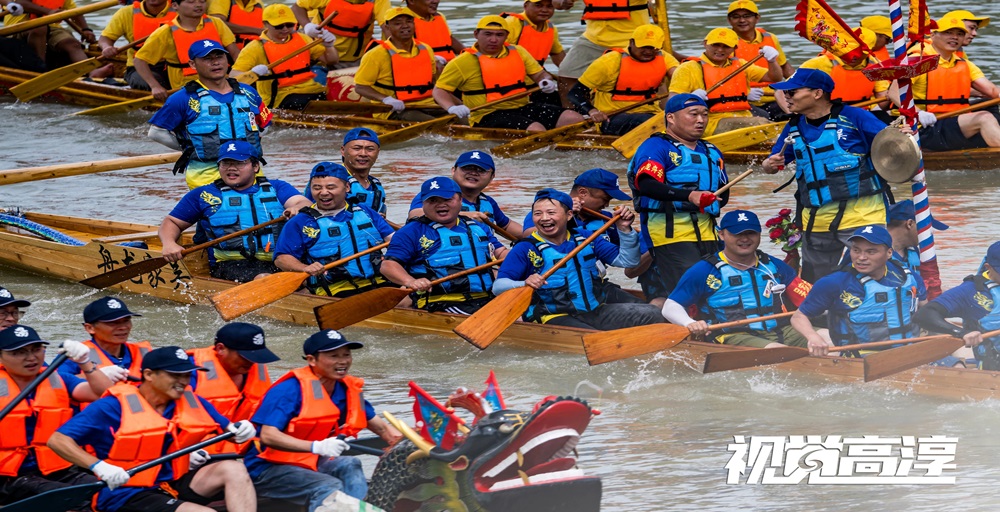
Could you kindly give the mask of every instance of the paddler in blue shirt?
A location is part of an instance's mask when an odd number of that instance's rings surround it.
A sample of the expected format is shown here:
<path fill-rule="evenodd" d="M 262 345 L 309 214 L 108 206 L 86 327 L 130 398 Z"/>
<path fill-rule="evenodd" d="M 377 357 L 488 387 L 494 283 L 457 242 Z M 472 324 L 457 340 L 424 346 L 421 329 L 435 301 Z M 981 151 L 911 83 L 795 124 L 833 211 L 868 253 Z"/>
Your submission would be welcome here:
<path fill-rule="evenodd" d="M 128 341 L 132 328 L 132 317 L 141 317 L 142 315 L 129 310 L 125 302 L 116 297 L 106 296 L 89 303 L 83 310 L 83 328 L 91 337 L 82 343 L 90 350 L 89 361 L 81 365 L 74 361 L 68 361 L 61 366 L 58 371 L 66 375 L 87 375 L 98 369 L 106 374 L 115 384 L 131 376 L 137 379 L 141 376 L 141 362 L 143 355 L 153 349 L 148 341 Z"/>
<path fill-rule="evenodd" d="M 380 180 L 369 173 L 379 157 L 380 142 L 376 133 L 371 129 L 360 127 L 352 129 L 345 134 L 341 149 L 342 161 L 350 176 L 348 198 L 354 204 L 363 204 L 377 212 L 384 218 L 387 212 L 386 191 Z M 314 198 L 310 183 L 303 192 L 306 198 L 313 202 Z"/>
<path fill-rule="evenodd" d="M 16 298 L 8 289 L 0 286 L 0 330 L 4 329 L 12 325 L 17 324 L 22 314 L 22 309 L 31 305 L 29 301 Z"/>

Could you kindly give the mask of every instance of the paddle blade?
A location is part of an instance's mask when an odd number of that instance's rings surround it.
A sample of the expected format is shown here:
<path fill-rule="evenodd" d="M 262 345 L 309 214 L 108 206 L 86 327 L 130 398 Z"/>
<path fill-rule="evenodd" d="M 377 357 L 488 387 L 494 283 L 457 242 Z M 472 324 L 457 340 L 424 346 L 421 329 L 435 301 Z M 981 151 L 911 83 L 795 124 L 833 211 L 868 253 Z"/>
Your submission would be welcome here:
<path fill-rule="evenodd" d="M 459 324 L 453 331 L 464 339 L 480 349 L 485 349 L 502 334 L 505 330 L 522 316 L 530 305 L 535 290 L 527 286 L 506 291 L 495 298 L 479 310 Z"/>
<path fill-rule="evenodd" d="M 93 483 L 61 488 L 48 491 L 2 507 L 5 512 L 64 512 L 68 510 L 78 510 L 88 502 L 93 494 L 99 491 L 106 485 L 102 482 Z"/>
<path fill-rule="evenodd" d="M 535 134 L 502 144 L 492 148 L 491 152 L 494 156 L 498 156 L 506 158 L 519 156 L 525 154 L 544 148 L 557 143 L 568 137 L 580 133 L 593 125 L 588 121 L 585 121 Z"/>
<path fill-rule="evenodd" d="M 637 150 L 638 146 L 652 135 L 663 131 L 666 127 L 664 115 L 655 115 L 648 120 L 619 138 L 612 142 L 612 146 L 622 154 L 625 158 L 631 158 Z"/>
<path fill-rule="evenodd" d="M 300 288 L 309 275 L 304 272 L 279 272 L 219 292 L 211 296 L 210 300 L 223 319 L 228 321 L 272 303 L 293 293 Z"/>
<path fill-rule="evenodd" d="M 719 150 L 723 152 L 735 151 L 772 141 L 783 131 L 786 122 L 777 122 L 762 125 L 752 126 L 735 130 L 715 134 L 705 138 L 706 141 L 716 145 Z"/>
<path fill-rule="evenodd" d="M 770 365 L 794 360 L 808 356 L 809 352 L 804 348 L 787 346 L 772 348 L 749 350 L 738 350 L 709 353 L 706 357 L 702 373 L 710 373 Z"/>
<path fill-rule="evenodd" d="M 105 64 L 95 57 L 62 67 L 40 75 L 11 88 L 10 90 L 21 102 L 26 102 L 72 82 L 84 75 L 101 67 Z"/>
<path fill-rule="evenodd" d="M 601 332 L 596 332 L 583 336 L 583 345 L 589 364 L 594 365 L 601 364 L 669 349 L 675 346 L 685 339 L 691 333 L 687 328 L 673 324 L 665 323 L 660 323 Z"/>
<path fill-rule="evenodd" d="M 456 118 L 454 115 L 448 115 L 443 117 L 410 125 L 406 127 L 379 135 L 379 140 L 382 148 L 388 145 L 404 142 L 419 136 L 436 126 L 447 123 Z"/>
<path fill-rule="evenodd" d="M 72 115 L 109 115 L 125 113 L 154 105 L 160 103 L 152 96 L 136 99 L 102 106 L 73 113 Z"/>
<path fill-rule="evenodd" d="M 340 329 L 354 324 L 390 310 L 394 307 L 410 293 L 407 288 L 376 288 L 376 289 L 331 303 L 316 307 L 314 311 L 318 325 L 322 329 Z"/>
<path fill-rule="evenodd" d="M 109 287 L 119 283 L 147 273 L 152 272 L 162 267 L 168 263 L 162 256 L 145 260 L 135 263 L 95 276 L 80 281 L 80 284 L 100 289 Z"/>
<path fill-rule="evenodd" d="M 942 339 L 933 339 L 870 354 L 864 357 L 864 381 L 869 382 L 935 361 L 945 357 L 964 346 L 964 341 L 957 338 L 944 338 Z"/>

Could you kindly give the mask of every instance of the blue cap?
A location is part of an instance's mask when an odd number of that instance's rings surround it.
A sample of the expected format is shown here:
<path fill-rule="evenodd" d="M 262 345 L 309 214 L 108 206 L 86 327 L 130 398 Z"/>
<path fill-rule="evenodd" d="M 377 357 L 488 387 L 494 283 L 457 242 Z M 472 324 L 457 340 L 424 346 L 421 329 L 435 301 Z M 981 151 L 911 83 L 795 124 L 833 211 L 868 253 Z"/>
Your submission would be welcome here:
<path fill-rule="evenodd" d="M 208 371 L 206 368 L 198 366 L 192 363 L 188 355 L 182 348 L 175 346 L 168 346 L 154 349 L 147 353 L 142 359 L 141 366 L 141 370 L 161 370 L 173 373 L 187 373 L 195 371 Z"/>
<path fill-rule="evenodd" d="M 707 103 L 697 95 L 685 93 L 675 95 L 669 98 L 665 108 L 665 114 L 675 113 L 675 112 L 694 106 L 701 106 L 708 107 Z"/>
<path fill-rule="evenodd" d="M 260 327 L 253 324 L 241 322 L 234 322 L 224 326 L 217 331 L 215 341 L 222 344 L 230 349 L 236 350 L 240 356 L 254 363 L 263 364 L 273 363 L 281 358 L 266 348 L 264 330 Z"/>
<path fill-rule="evenodd" d="M 439 176 L 427 180 L 421 185 L 420 199 L 423 202 L 432 197 L 437 197 L 445 199 L 450 199 L 461 192 L 459 186 L 449 177 Z"/>
<path fill-rule="evenodd" d="M 350 175 L 347 169 L 341 164 L 330 162 L 318 162 L 313 168 L 310 175 L 310 179 L 318 177 L 333 177 L 341 179 L 346 183 L 350 180 Z"/>
<path fill-rule="evenodd" d="M 878 225 L 870 225 L 857 228 L 847 241 L 851 241 L 860 238 L 877 245 L 884 245 L 890 248 L 892 247 L 892 237 L 885 227 Z"/>
<path fill-rule="evenodd" d="M 614 199 L 625 201 L 633 199 L 629 195 L 623 192 L 620 188 L 618 177 L 616 174 L 601 168 L 589 169 L 575 178 L 574 185 L 590 188 L 600 189 Z"/>
<path fill-rule="evenodd" d="M 772 88 L 782 90 L 789 90 L 802 88 L 819 89 L 829 93 L 832 92 L 835 86 L 834 82 L 830 75 L 823 71 L 815 69 L 803 68 L 800 67 L 791 77 L 782 82 L 770 84 Z"/>
<path fill-rule="evenodd" d="M 123 301 L 114 297 L 106 296 L 91 303 L 86 306 L 83 312 L 84 322 L 89 324 L 93 324 L 97 322 L 108 322 L 118 320 L 122 318 L 134 316 L 142 317 L 142 315 L 131 312 L 127 307 Z"/>
<path fill-rule="evenodd" d="M 569 210 L 571 210 L 573 206 L 573 201 L 569 194 L 550 188 L 545 188 L 538 191 L 535 196 L 532 205 L 538 201 L 544 199 L 549 199 L 557 201 L 561 203 Z"/>
<path fill-rule="evenodd" d="M 210 39 L 204 39 L 193 42 L 188 50 L 188 55 L 189 59 L 203 58 L 213 51 L 220 51 L 228 55 L 229 53 L 226 49 L 220 42 Z"/>
<path fill-rule="evenodd" d="M 352 129 L 345 134 L 342 145 L 345 145 L 356 140 L 361 140 L 373 142 L 380 146 L 380 143 L 376 132 L 370 129 L 362 127 L 358 127 Z"/>
<path fill-rule="evenodd" d="M 320 352 L 324 352 L 334 350 L 345 346 L 350 349 L 359 349 L 365 347 L 362 343 L 349 341 L 337 330 L 328 329 L 322 330 L 312 335 L 304 341 L 303 351 L 305 355 L 314 355 Z"/>
<path fill-rule="evenodd" d="M 0 331 L 0 350 L 15 350 L 31 344 L 40 343 L 48 344 L 49 342 L 43 340 L 33 328 L 22 325 L 12 325 Z"/>
<path fill-rule="evenodd" d="M 460 155 L 456 161 L 455 167 L 459 168 L 467 166 L 475 166 L 488 171 L 495 171 L 495 164 L 490 154 L 485 151 L 468 151 Z"/>
<path fill-rule="evenodd" d="M 985 258 L 985 262 L 993 267 L 998 270 L 1000 270 L 1000 241 L 993 243 L 988 249 L 987 254 Z"/>
<path fill-rule="evenodd" d="M 762 232 L 761 224 L 756 214 L 747 210 L 733 210 L 724 215 L 720 223 L 720 229 L 725 230 L 731 234 L 736 235 L 747 231 Z"/>
<path fill-rule="evenodd" d="M 4 287 L 0 287 L 0 307 L 8 306 L 21 307 L 27 307 L 31 305 L 30 301 L 24 300 L 16 299 L 12 293 Z"/>
<path fill-rule="evenodd" d="M 249 143 L 243 140 L 237 139 L 223 142 L 220 147 L 217 162 L 225 160 L 245 161 L 258 157 L 256 149 Z"/>
<path fill-rule="evenodd" d="M 888 218 L 888 222 L 896 221 L 915 220 L 915 207 L 912 200 L 907 199 L 896 203 L 889 207 Z M 938 221 L 931 216 L 931 225 L 936 230 L 946 230 L 950 226 L 940 221 Z"/>

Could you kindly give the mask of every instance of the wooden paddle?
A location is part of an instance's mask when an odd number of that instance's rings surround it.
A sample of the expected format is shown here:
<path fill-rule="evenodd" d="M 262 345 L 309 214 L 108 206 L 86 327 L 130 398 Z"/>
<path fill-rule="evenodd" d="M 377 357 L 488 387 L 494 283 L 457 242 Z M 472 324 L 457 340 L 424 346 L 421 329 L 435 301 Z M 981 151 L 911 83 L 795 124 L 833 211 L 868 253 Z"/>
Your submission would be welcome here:
<path fill-rule="evenodd" d="M 286 62 L 301 53 L 307 51 L 316 46 L 323 43 L 322 38 L 315 38 L 310 42 L 271 63 L 267 65 L 268 70 L 271 71 L 280 65 Z M 237 76 L 236 80 L 244 84 L 250 85 L 256 82 L 260 77 L 252 71 L 248 71 Z M 323 19 L 317 27 L 321 29 L 329 23 L 339 12 L 334 10 L 330 15 Z"/>
<path fill-rule="evenodd" d="M 81 7 L 58 12 L 13 25 L 0 28 L 0 37 L 18 33 L 39 27 L 61 22 L 73 17 L 101 10 L 119 5 L 118 0 L 106 0 L 104 1 Z"/>
<path fill-rule="evenodd" d="M 36 388 L 61 366 L 68 358 L 66 354 L 62 353 L 57 356 L 39 375 L 16 395 L 0 412 L 0 421 L 2 421 L 11 411 L 15 409 L 17 405 L 29 395 L 34 392 Z"/>
<path fill-rule="evenodd" d="M 485 349 L 491 344 L 511 325 L 521 317 L 530 306 L 535 290 L 527 285 L 509 290 L 496 297 L 453 329 L 454 332 L 478 348 Z M 612 226 L 621 218 L 621 214 L 616 214 L 541 276 L 543 279 L 547 279 Z"/>
<path fill-rule="evenodd" d="M 108 287 L 140 275 L 154 271 L 169 263 L 164 256 L 143 260 L 83 280 L 79 283 L 99 289 Z M 288 220 L 283 216 L 265 222 L 185 249 L 180 253 L 182 257 L 216 245 L 222 242 L 249 234 L 268 226 Z"/>
<path fill-rule="evenodd" d="M 354 324 L 390 310 L 415 290 L 410 288 L 382 287 L 330 303 L 318 306 L 314 310 L 317 322 L 321 329 L 340 329 Z M 501 263 L 503 260 L 495 260 L 431 281 L 431 285 L 435 286 L 448 281 L 484 270 Z"/>
<path fill-rule="evenodd" d="M 379 134 L 379 140 L 383 148 L 389 145 L 406 141 L 421 135 L 429 130 L 457 119 L 457 116 L 451 114 L 441 117 L 418 123 L 412 124 L 403 128 L 382 134 Z M 524 91 L 503 98 L 470 108 L 470 112 L 486 108 L 494 107 L 500 104 L 527 96 L 538 90 L 538 86 L 534 86 Z"/>
<path fill-rule="evenodd" d="M 313 115 L 332 115 L 336 116 L 357 115 L 362 115 L 378 113 L 386 113 L 392 110 L 390 106 L 382 103 L 349 101 L 337 101 L 315 100 L 307 103 L 303 111 L 304 114 Z"/>
<path fill-rule="evenodd" d="M 11 88 L 10 90 L 21 102 L 26 102 L 72 82 L 84 75 L 105 65 L 111 58 L 100 56 L 81 61 L 47 72 Z M 115 55 L 141 44 L 146 40 L 147 36 L 116 49 Z"/>
<path fill-rule="evenodd" d="M 615 330 L 594 332 L 583 336 L 583 346 L 590 365 L 596 365 L 669 349 L 675 346 L 691 335 L 690 330 L 683 326 L 667 323 L 661 323 Z M 712 331 L 792 316 L 794 311 L 711 325 L 709 327 Z"/>
<path fill-rule="evenodd" d="M 957 110 L 944 113 L 936 116 L 939 120 L 957 116 L 975 111 L 995 105 L 1000 104 L 1000 98 L 989 99 Z"/>
<path fill-rule="evenodd" d="M 517 238 L 510 233 L 493 222 L 489 220 L 483 221 L 495 232 L 499 234 L 508 240 L 513 242 L 517 242 Z"/>
<path fill-rule="evenodd" d="M 311 275 L 305 272 L 279 272 L 213 294 L 210 299 L 222 318 L 228 321 L 272 303 L 293 293 L 298 290 Z M 328 270 L 358 258 L 386 248 L 390 243 L 386 242 L 361 251 L 348 257 L 342 258 L 324 265 L 324 270 Z"/>
<path fill-rule="evenodd" d="M 918 344 L 895 348 L 869 355 L 864 358 L 864 382 L 870 382 L 909 369 L 939 360 L 946 357 L 965 345 L 964 340 L 946 335 L 941 338 L 925 341 Z M 981 334 L 984 339 L 1000 335 L 1000 329 Z"/>
<path fill-rule="evenodd" d="M 159 154 L 117 158 L 106 160 L 15 169 L 0 171 L 0 185 L 6 185 L 25 182 L 113 171 L 132 168 L 174 163 L 180 156 L 182 152 L 172 152 Z"/>

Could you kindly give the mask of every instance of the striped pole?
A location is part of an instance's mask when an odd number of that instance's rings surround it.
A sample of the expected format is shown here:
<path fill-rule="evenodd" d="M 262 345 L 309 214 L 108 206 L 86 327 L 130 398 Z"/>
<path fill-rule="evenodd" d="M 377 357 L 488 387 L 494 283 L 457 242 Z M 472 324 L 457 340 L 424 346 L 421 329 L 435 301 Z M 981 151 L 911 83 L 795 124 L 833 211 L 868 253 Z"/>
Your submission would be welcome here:
<path fill-rule="evenodd" d="M 911 190 L 915 209 L 918 233 L 921 276 L 928 285 L 928 299 L 934 298 L 941 293 L 940 275 L 935 253 L 933 232 L 931 224 L 931 213 L 923 161 L 921 156 L 918 173 L 912 178 Z M 892 24 L 894 57 L 899 61 L 906 54 L 906 30 L 903 20 L 900 0 L 889 0 L 890 18 Z M 907 109 L 913 109 L 915 105 L 911 89 L 911 82 L 909 77 L 897 80 L 901 104 Z M 909 118 L 905 121 L 910 124 L 914 132 L 914 137 L 919 145 L 916 118 Z"/>

